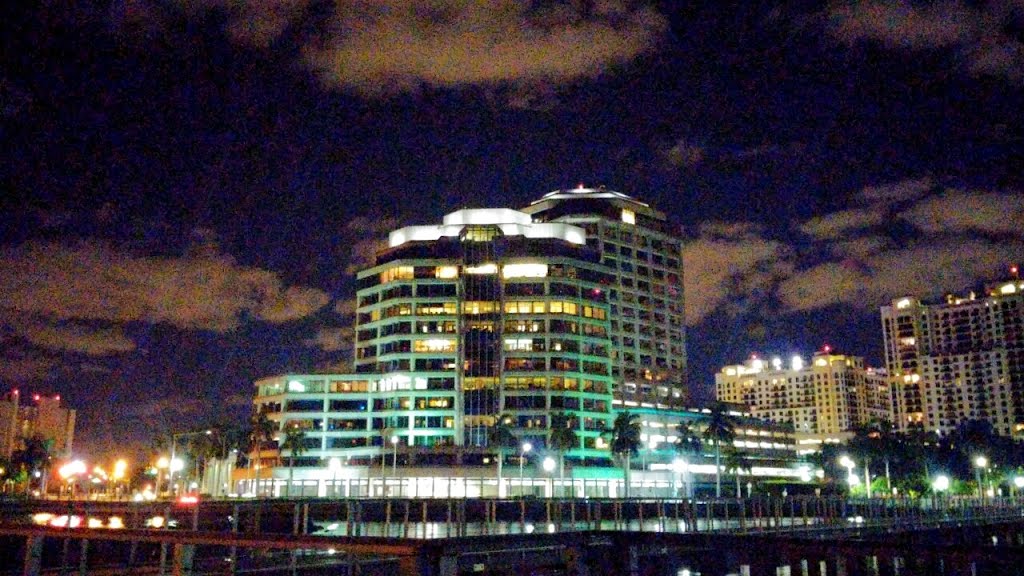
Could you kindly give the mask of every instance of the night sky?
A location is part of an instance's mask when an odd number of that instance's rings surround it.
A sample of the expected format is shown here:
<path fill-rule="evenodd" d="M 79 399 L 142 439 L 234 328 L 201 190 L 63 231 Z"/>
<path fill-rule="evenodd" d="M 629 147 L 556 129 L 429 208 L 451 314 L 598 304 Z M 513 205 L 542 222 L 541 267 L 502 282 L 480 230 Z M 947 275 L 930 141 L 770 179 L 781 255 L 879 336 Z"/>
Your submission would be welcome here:
<path fill-rule="evenodd" d="M 460 207 L 519 207 L 555 188 L 602 184 L 651 203 L 669 214 L 684 232 L 690 377 L 696 398 L 707 397 L 716 368 L 758 351 L 770 354 L 811 353 L 823 344 L 882 363 L 878 306 L 902 294 L 938 296 L 999 277 L 1024 251 L 1024 2 L 744 2 L 726 11 L 717 2 L 369 0 L 197 0 L 121 0 L 112 4 L 0 2 L 0 191 L 0 381 L 7 388 L 61 394 L 79 413 L 77 452 L 95 457 L 146 445 L 155 433 L 245 421 L 255 378 L 286 371 L 341 370 L 350 358 L 353 276 L 394 226 L 432 223 Z"/>

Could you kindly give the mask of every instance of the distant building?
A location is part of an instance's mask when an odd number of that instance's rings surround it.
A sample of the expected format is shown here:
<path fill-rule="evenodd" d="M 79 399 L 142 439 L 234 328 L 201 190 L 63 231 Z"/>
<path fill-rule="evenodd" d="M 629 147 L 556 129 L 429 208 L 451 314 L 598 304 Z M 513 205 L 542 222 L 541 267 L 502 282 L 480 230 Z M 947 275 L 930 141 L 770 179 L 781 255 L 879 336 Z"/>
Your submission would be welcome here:
<path fill-rule="evenodd" d="M 27 404 L 22 404 L 22 396 L 17 389 L 0 398 L 0 456 L 7 458 L 22 447 L 22 439 L 38 435 L 53 442 L 52 454 L 56 457 L 64 457 L 71 453 L 74 435 L 76 410 L 61 407 L 60 395 L 51 396 L 33 395 Z"/>
<path fill-rule="evenodd" d="M 1024 281 L 1014 277 L 987 287 L 985 295 L 948 296 L 943 303 L 926 304 L 912 297 L 899 298 L 881 309 L 887 367 L 893 378 L 896 425 L 903 431 L 915 428 L 947 434 L 967 419 L 989 421 L 998 434 L 1024 438 Z"/>
<path fill-rule="evenodd" d="M 855 428 L 874 420 L 893 420 L 889 382 L 886 371 L 865 366 L 863 358 L 826 352 L 815 353 L 809 364 L 796 356 L 786 365 L 778 357 L 769 362 L 754 356 L 743 364 L 723 367 L 715 376 L 717 400 L 747 405 L 753 416 L 767 419 L 775 422 L 792 424 L 798 443 L 807 448 L 823 442 L 837 442 L 849 438 Z"/>

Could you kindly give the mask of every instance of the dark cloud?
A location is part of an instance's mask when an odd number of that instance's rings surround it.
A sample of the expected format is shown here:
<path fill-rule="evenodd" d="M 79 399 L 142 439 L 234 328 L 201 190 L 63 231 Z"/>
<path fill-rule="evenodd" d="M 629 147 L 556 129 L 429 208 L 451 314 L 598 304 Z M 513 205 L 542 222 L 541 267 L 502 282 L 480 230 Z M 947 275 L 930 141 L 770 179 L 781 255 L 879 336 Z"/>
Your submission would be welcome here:
<path fill-rule="evenodd" d="M 951 0 L 928 3 L 911 2 L 904 0 L 858 0 L 853 2 L 835 3 L 828 11 L 829 32 L 840 40 L 850 44 L 863 40 L 875 41 L 894 49 L 924 50 L 949 48 L 958 51 L 957 61 L 968 74 L 1002 76 L 1017 84 L 1024 80 L 1024 44 L 1006 32 L 1006 26 L 1024 13 L 1021 3 L 993 1 L 974 4 Z"/>

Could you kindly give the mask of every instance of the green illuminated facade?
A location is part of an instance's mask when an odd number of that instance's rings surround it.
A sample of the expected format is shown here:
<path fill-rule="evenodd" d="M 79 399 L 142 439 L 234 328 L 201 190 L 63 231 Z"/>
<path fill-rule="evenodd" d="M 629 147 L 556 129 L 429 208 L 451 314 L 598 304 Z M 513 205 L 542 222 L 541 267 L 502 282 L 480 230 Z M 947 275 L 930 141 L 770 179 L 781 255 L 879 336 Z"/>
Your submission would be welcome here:
<path fill-rule="evenodd" d="M 519 442 L 528 442 L 540 452 L 548 446 L 553 415 L 564 414 L 577 439 L 577 447 L 564 453 L 567 460 L 579 463 L 607 462 L 610 456 L 599 433 L 611 424 L 614 382 L 608 296 L 613 277 L 596 251 L 587 246 L 584 229 L 566 224 L 537 224 L 526 214 L 512 210 L 465 210 L 448 215 L 441 226 L 413 226 L 392 232 L 389 249 L 378 255 L 376 266 L 358 273 L 354 374 L 286 376 L 258 381 L 257 404 L 283 425 L 307 429 L 308 453 L 303 459 L 339 457 L 365 464 L 394 450 L 401 452 L 403 463 L 429 465 L 480 464 L 495 454 L 488 446 L 488 432 L 499 415 L 508 415 L 507 424 Z"/>

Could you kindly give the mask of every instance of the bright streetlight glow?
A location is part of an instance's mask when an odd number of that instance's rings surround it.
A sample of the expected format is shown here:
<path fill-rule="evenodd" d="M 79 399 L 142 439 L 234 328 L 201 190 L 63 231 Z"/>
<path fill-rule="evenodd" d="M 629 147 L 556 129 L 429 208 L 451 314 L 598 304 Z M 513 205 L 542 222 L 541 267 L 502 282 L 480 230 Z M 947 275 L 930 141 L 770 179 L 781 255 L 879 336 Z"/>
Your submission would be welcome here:
<path fill-rule="evenodd" d="M 855 486 L 859 484 L 860 483 L 860 479 L 856 474 L 850 473 L 847 478 L 847 481 L 850 486 Z"/>
<path fill-rule="evenodd" d="M 124 459 L 120 459 L 115 462 L 113 470 L 113 478 L 117 480 L 123 479 L 125 477 L 127 469 L 127 463 Z"/>
<path fill-rule="evenodd" d="M 941 475 L 936 477 L 932 485 L 933 489 L 939 492 L 942 492 L 948 490 L 950 486 L 950 480 L 946 475 Z"/>
<path fill-rule="evenodd" d="M 523 453 L 527 453 L 531 451 L 532 449 L 532 444 L 528 442 L 524 442 L 521 447 Z"/>
<path fill-rule="evenodd" d="M 74 475 L 84 474 L 86 472 L 87 468 L 86 464 L 81 460 L 75 460 L 64 465 L 59 469 L 59 473 L 62 478 L 66 479 Z"/>
<path fill-rule="evenodd" d="M 854 468 L 855 464 L 850 457 L 846 455 L 842 455 L 839 460 L 839 464 L 844 467 L 850 469 Z"/>
<path fill-rule="evenodd" d="M 176 472 L 180 471 L 184 468 L 185 464 L 183 460 L 179 458 L 174 458 L 169 464 L 171 472 Z"/>
<path fill-rule="evenodd" d="M 156 467 L 161 469 L 165 469 L 169 467 L 169 459 L 166 457 L 160 457 L 156 463 Z"/>
<path fill-rule="evenodd" d="M 542 463 L 542 466 L 545 472 L 551 472 L 555 469 L 556 465 L 555 461 L 552 457 L 548 456 L 549 457 L 545 457 Z"/>
<path fill-rule="evenodd" d="M 975 466 L 979 468 L 986 468 L 988 465 L 988 461 L 986 457 L 982 455 L 983 456 L 977 456 L 974 461 Z"/>
<path fill-rule="evenodd" d="M 1013 480 L 1014 485 L 1019 489 L 1024 487 L 1024 476 L 1015 476 Z"/>

